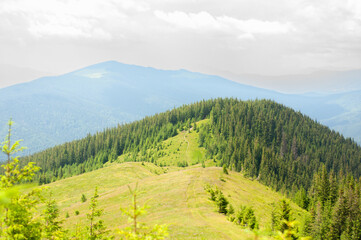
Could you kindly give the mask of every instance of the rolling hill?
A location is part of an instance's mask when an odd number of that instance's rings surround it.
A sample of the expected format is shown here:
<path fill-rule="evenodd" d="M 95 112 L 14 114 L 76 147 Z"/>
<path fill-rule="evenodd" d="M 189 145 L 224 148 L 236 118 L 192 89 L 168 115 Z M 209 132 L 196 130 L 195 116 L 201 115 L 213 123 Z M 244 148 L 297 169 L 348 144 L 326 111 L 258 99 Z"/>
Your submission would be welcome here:
<path fill-rule="evenodd" d="M 104 210 L 104 219 L 106 226 L 113 230 L 128 226 L 127 217 L 121 214 L 120 207 L 126 208 L 131 200 L 127 186 L 130 185 L 133 189 L 135 184 L 139 183 L 141 194 L 137 197 L 139 205 L 147 204 L 149 207 L 147 215 L 139 220 L 149 225 L 166 223 L 169 227 L 169 239 L 254 239 L 254 233 L 227 220 L 226 216 L 217 212 L 214 203 L 209 200 L 209 195 L 204 189 L 205 185 L 218 186 L 237 211 L 241 205 L 246 206 L 252 206 L 259 221 L 260 227 L 259 234 L 264 237 L 270 234 L 271 220 L 271 213 L 274 207 L 284 196 L 257 182 L 246 178 L 240 173 L 231 171 L 228 175 L 223 173 L 222 168 L 214 166 L 214 162 L 205 158 L 205 149 L 198 147 L 196 132 L 182 133 L 163 142 L 164 150 L 167 154 L 161 158 L 158 165 L 162 165 L 163 161 L 188 161 L 190 166 L 185 168 L 172 166 L 164 167 L 157 166 L 151 163 L 129 162 L 124 162 L 125 156 L 120 157 L 117 162 L 109 163 L 103 168 L 87 173 L 57 181 L 47 185 L 49 191 L 53 191 L 53 197 L 59 204 L 61 218 L 65 221 L 64 226 L 74 232 L 76 227 L 87 225 L 86 214 L 88 210 L 88 202 L 82 203 L 80 199 L 83 193 L 89 200 L 93 193 L 96 185 L 99 189 L 99 207 Z M 296 204 L 292 203 L 293 214 L 300 222 L 306 212 L 300 209 Z M 206 163 L 204 168 L 199 164 L 195 164 L 198 156 Z M 182 145 L 179 151 L 174 151 L 178 145 Z M 75 215 L 75 211 L 79 211 L 79 215 Z M 67 212 L 70 218 L 65 218 Z"/>
<path fill-rule="evenodd" d="M 268 185 L 275 189 L 287 192 L 302 186 L 306 189 L 310 187 L 315 173 L 324 165 L 328 171 L 344 175 L 351 174 L 356 178 L 361 177 L 361 148 L 350 139 L 346 139 L 336 132 L 289 108 L 271 101 L 262 100 L 250 101 L 242 101 L 234 99 L 215 99 L 187 105 L 131 123 L 108 129 L 93 135 L 89 135 L 85 138 L 54 147 L 28 157 L 23 158 L 23 162 L 36 162 L 42 168 L 41 173 L 36 179 L 41 183 L 46 183 L 101 168 L 105 163 L 116 161 L 119 156 L 126 161 L 142 161 L 154 163 L 160 166 L 186 166 L 200 163 L 206 159 L 213 159 L 219 167 L 225 165 L 232 169 L 239 171 Z M 204 147 L 205 152 L 198 150 L 194 155 L 189 155 L 192 148 L 185 142 L 174 142 L 170 139 L 177 136 L 183 136 L 184 141 L 195 140 L 200 147 Z M 176 154 L 182 150 L 186 152 L 187 159 L 181 158 Z M 185 135 L 182 131 L 190 131 L 190 135 Z"/>
<path fill-rule="evenodd" d="M 67 230 L 80 233 L 88 224 L 89 203 L 82 201 L 83 195 L 90 200 L 95 187 L 99 187 L 99 207 L 105 210 L 102 218 L 111 230 L 129 225 L 119 209 L 130 205 L 130 196 L 127 187 L 140 183 L 141 191 L 137 198 L 140 205 L 147 203 L 150 207 L 148 215 L 140 220 L 148 225 L 165 223 L 169 225 L 170 239 L 263 239 L 282 234 L 275 231 L 287 225 L 281 232 L 313 237 L 317 239 L 358 239 L 361 235 L 359 221 L 361 215 L 359 178 L 361 174 L 361 149 L 357 144 L 302 114 L 284 106 L 268 100 L 242 101 L 235 99 L 223 99 L 219 98 L 187 105 L 134 122 L 106 130 L 79 140 L 60 145 L 21 159 L 21 164 L 34 160 L 41 169 L 35 179 L 41 184 L 46 183 L 60 209 L 60 215 Z M 217 187 L 223 193 L 215 199 L 226 198 L 237 212 L 251 206 L 258 220 L 260 229 L 253 232 L 228 220 L 239 214 L 225 216 L 218 211 L 205 186 Z M 290 204 L 293 217 L 282 217 L 290 209 L 279 204 L 284 197 L 280 192 L 296 201 Z M 301 227 L 291 227 L 295 224 L 295 219 Z"/>
<path fill-rule="evenodd" d="M 25 154 L 33 153 L 65 142 L 84 137 L 89 133 L 93 134 L 106 128 L 129 122 L 183 105 L 206 99 L 221 97 L 236 97 L 243 100 L 252 99 L 272 99 L 291 107 L 342 133 L 347 137 L 351 137 L 360 143 L 361 127 L 358 120 L 361 113 L 360 92 L 350 92 L 333 95 L 294 95 L 284 94 L 240 84 L 220 77 L 191 72 L 184 70 L 169 71 L 131 65 L 111 61 L 90 66 L 61 76 L 40 78 L 31 82 L 0 89 L 0 132 L 1 136 L 6 136 L 6 123 L 11 117 L 15 122 L 15 137 L 24 139 L 24 144 L 29 150 Z"/>

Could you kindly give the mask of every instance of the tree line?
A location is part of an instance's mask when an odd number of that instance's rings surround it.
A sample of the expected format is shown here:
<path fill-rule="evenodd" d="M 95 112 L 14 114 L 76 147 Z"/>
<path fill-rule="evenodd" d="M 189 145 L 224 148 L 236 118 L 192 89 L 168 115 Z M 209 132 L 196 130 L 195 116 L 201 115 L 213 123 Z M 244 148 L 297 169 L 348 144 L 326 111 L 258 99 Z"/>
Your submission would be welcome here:
<path fill-rule="evenodd" d="M 257 179 L 263 183 L 285 193 L 295 193 L 301 187 L 307 190 L 311 187 L 313 176 L 322 166 L 337 175 L 351 174 L 355 178 L 359 178 L 361 174 L 361 148 L 351 139 L 347 138 L 298 112 L 269 100 L 243 101 L 236 99 L 223 99 L 219 98 L 187 105 L 128 124 L 120 125 L 86 137 L 82 139 L 60 145 L 24 158 L 24 162 L 36 162 L 41 169 L 35 179 L 41 183 L 48 183 L 59 179 L 86 172 L 102 167 L 104 163 L 114 161 L 121 155 L 126 153 L 135 156 L 127 160 L 132 161 L 155 161 L 146 157 L 147 149 L 157 149 L 162 141 L 176 135 L 181 130 L 195 126 L 197 121 L 209 119 L 208 123 L 197 127 L 199 134 L 199 145 L 207 149 L 207 157 L 218 162 L 219 166 L 226 166 L 231 169 L 242 172 L 249 177 Z"/>
<path fill-rule="evenodd" d="M 168 234 L 167 225 L 155 225 L 151 228 L 137 223 L 137 219 L 145 213 L 146 206 L 137 206 L 136 197 L 138 193 L 137 188 L 133 189 L 129 188 L 132 198 L 132 204 L 126 209 L 121 208 L 121 211 L 132 220 L 133 224 L 129 227 L 117 230 L 115 233 L 111 233 L 107 228 L 101 218 L 103 214 L 103 210 L 99 208 L 98 203 L 99 194 L 96 187 L 93 195 L 90 200 L 87 216 L 87 223 L 82 226 L 77 226 L 76 231 L 71 231 L 62 226 L 63 220 L 60 220 L 58 207 L 56 201 L 52 198 L 52 194 L 47 194 L 46 189 L 42 188 L 22 189 L 23 183 L 31 182 L 36 173 L 41 169 L 32 162 L 20 167 L 18 156 L 13 158 L 13 154 L 22 150 L 19 141 L 11 142 L 11 127 L 12 123 L 10 120 L 9 125 L 9 133 L 3 144 L 1 151 L 7 155 L 7 161 L 2 167 L 4 170 L 4 174 L 0 176 L 0 239 L 7 239 L 20 240 L 31 239 L 35 240 L 46 239 L 50 240 L 71 239 L 87 240 L 106 239 L 164 239 Z M 39 211 L 40 203 L 44 205 L 44 211 Z M 81 201 L 86 203 L 86 197 L 82 195 Z"/>

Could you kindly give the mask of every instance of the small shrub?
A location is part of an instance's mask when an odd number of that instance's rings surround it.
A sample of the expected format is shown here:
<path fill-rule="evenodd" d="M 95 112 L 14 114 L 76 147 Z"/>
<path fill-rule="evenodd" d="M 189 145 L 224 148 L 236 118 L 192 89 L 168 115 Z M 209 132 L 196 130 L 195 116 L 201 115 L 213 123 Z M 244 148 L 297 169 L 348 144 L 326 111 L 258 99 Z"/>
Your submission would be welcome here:
<path fill-rule="evenodd" d="M 223 165 L 223 173 L 228 175 L 229 174 L 227 169 L 225 165 Z"/>
<path fill-rule="evenodd" d="M 236 224 L 243 226 L 241 227 L 246 227 L 252 229 L 258 229 L 258 223 L 252 207 L 241 206 L 239 211 L 237 212 L 235 220 L 236 222 Z"/>
<path fill-rule="evenodd" d="M 227 214 L 229 215 L 233 215 L 234 213 L 235 212 L 232 204 L 230 204 L 228 205 Z"/>
<path fill-rule="evenodd" d="M 180 167 L 184 167 L 182 168 L 187 167 L 188 167 L 188 162 L 186 161 L 179 161 L 181 162 L 177 162 L 177 166 Z"/>
<path fill-rule="evenodd" d="M 75 212 L 75 215 L 79 215 L 80 213 L 77 209 Z"/>
<path fill-rule="evenodd" d="M 83 203 L 87 201 L 87 199 L 85 195 L 83 193 L 81 197 L 81 202 Z"/>
<path fill-rule="evenodd" d="M 207 192 L 210 194 L 210 198 L 208 198 L 212 201 L 216 201 L 216 196 L 217 196 L 219 191 L 217 187 L 214 190 L 210 185 L 206 185 L 204 188 L 206 191 Z"/>
<path fill-rule="evenodd" d="M 218 212 L 223 214 L 227 214 L 227 207 L 229 202 L 228 201 L 221 191 L 219 191 L 217 196 L 216 201 L 215 201 L 218 208 Z"/>
<path fill-rule="evenodd" d="M 168 225 L 160 225 L 156 224 L 156 225 L 150 227 L 143 224 L 139 224 L 139 217 L 146 214 L 147 205 L 141 206 L 137 206 L 137 197 L 139 193 L 138 188 L 138 183 L 134 189 L 132 189 L 128 186 L 130 193 L 132 196 L 132 203 L 127 209 L 121 208 L 120 209 L 124 215 L 126 215 L 131 222 L 131 226 L 125 228 L 118 231 L 119 236 L 120 234 L 121 239 L 143 239 L 156 240 L 165 239 L 168 235 Z"/>

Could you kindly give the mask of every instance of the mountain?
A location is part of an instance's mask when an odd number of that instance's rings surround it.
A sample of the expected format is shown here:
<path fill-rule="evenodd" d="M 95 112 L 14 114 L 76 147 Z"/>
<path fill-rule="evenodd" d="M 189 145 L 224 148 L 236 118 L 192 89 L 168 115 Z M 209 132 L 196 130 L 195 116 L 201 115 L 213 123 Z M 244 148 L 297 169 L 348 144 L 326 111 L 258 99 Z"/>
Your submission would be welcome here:
<path fill-rule="evenodd" d="M 40 172 L 34 176 L 34 180 L 46 185 L 60 209 L 61 217 L 69 234 L 81 235 L 89 224 L 89 204 L 94 205 L 93 191 L 98 185 L 100 197 L 95 200 L 105 212 L 101 217 L 111 230 L 127 227 L 126 216 L 121 216 L 120 205 L 123 209 L 132 202 L 127 186 L 133 187 L 139 183 L 140 191 L 136 198 L 139 205 L 146 203 L 151 207 L 149 214 L 141 219 L 148 224 L 169 224 L 170 239 L 253 239 L 259 237 L 269 239 L 278 236 L 310 236 L 316 239 L 359 239 L 361 235 L 359 220 L 361 216 L 360 194 L 361 158 L 361 147 L 351 140 L 344 137 L 299 112 L 269 100 L 242 101 L 230 98 L 217 98 L 184 106 L 137 121 L 106 130 L 79 140 L 60 145 L 21 159 L 21 163 L 34 162 L 41 167 Z M 294 203 L 284 200 L 285 196 L 293 199 Z M 257 224 L 260 229 L 252 230 Z"/>
<path fill-rule="evenodd" d="M 120 63 L 111 61 L 90 66 L 61 76 L 40 78 L 31 82 L 0 89 L 0 136 L 6 136 L 7 122 L 11 117 L 15 123 L 14 128 L 14 139 L 22 138 L 29 149 L 25 154 L 36 152 L 61 143 L 84 137 L 89 133 L 93 133 L 118 124 L 129 122 L 176 107 L 205 99 L 221 97 L 236 97 L 240 99 L 272 99 L 298 110 L 339 131 L 347 137 L 353 137 L 356 141 L 361 142 L 361 128 L 358 120 L 361 114 L 359 92 L 344 93 L 335 95 L 290 95 L 244 85 L 216 76 L 208 75 L 181 70 L 169 71 Z"/>
<path fill-rule="evenodd" d="M 79 227 L 85 228 L 87 221 L 86 215 L 89 210 L 89 202 L 96 186 L 99 190 L 99 208 L 104 210 L 103 220 L 106 226 L 111 230 L 111 234 L 119 228 L 130 226 L 127 217 L 121 214 L 120 207 L 125 208 L 131 203 L 131 197 L 127 186 L 134 187 L 138 182 L 140 193 L 137 199 L 139 206 L 145 203 L 149 206 L 148 213 L 138 219 L 147 225 L 162 224 L 169 224 L 169 239 L 254 239 L 254 233 L 230 221 L 227 216 L 216 211 L 216 206 L 206 191 L 205 186 L 218 187 L 235 210 L 235 217 L 242 206 L 252 207 L 260 227 L 258 235 L 268 237 L 270 233 L 271 218 L 275 207 L 285 196 L 254 180 L 247 178 L 241 173 L 229 169 L 228 174 L 224 173 L 214 160 L 208 158 L 206 149 L 199 146 L 199 133 L 197 129 L 209 124 L 209 119 L 197 121 L 195 126 L 187 131 L 181 130 L 187 127 L 180 122 L 174 125 L 179 127 L 180 131 L 171 137 L 145 137 L 146 133 L 162 136 L 165 132 L 163 127 L 158 124 L 162 122 L 168 129 L 170 125 L 164 121 L 169 112 L 160 119 L 156 116 L 145 119 L 146 124 L 134 123 L 128 125 L 132 134 L 120 134 L 113 129 L 106 130 L 113 136 L 104 136 L 103 133 L 98 133 L 97 139 L 109 139 L 113 143 L 117 142 L 113 137 L 124 135 L 137 140 L 150 143 L 147 148 L 137 152 L 136 148 L 127 152 L 107 162 L 99 169 L 85 173 L 80 169 L 91 170 L 92 160 L 87 161 L 79 168 L 73 162 L 58 168 L 57 172 L 62 175 L 58 181 L 45 185 L 59 206 L 60 217 L 64 222 L 63 226 L 71 232 L 79 231 Z M 60 148 L 72 155 L 70 144 L 75 144 L 77 149 L 84 147 L 92 151 L 88 146 L 101 147 L 85 138 L 84 141 L 89 143 L 84 145 L 78 141 L 66 144 Z M 301 221 L 306 212 L 294 203 L 290 202 L 292 213 L 297 220 Z M 53 151 L 53 161 L 49 158 L 49 163 L 57 164 L 57 149 L 47 149 L 48 154 Z M 136 152 L 137 156 L 135 161 L 142 161 L 146 157 L 150 162 L 129 162 L 134 156 L 129 152 Z M 89 201 L 82 203 L 79 198 L 84 194 Z M 83 174 L 71 177 L 71 171 L 78 171 Z M 143 150 L 152 157 L 142 155 Z M 104 147 L 108 148 L 108 140 L 105 141 Z M 131 146 L 120 143 L 126 149 Z M 186 112 L 174 115 L 189 115 Z M 175 124 L 177 118 L 170 117 Z M 42 159 L 39 154 L 34 159 Z M 97 156 L 104 155 L 98 151 Z M 134 141 L 128 138 L 129 143 Z M 123 130 L 128 127 L 122 126 Z M 131 144 L 136 147 L 140 145 Z M 151 143 L 158 139 L 156 143 Z M 41 160 L 37 163 L 42 164 Z"/>
<path fill-rule="evenodd" d="M 234 99 L 215 99 L 188 105 L 131 123 L 106 130 L 79 140 L 54 147 L 28 157 L 23 158 L 22 162 L 36 162 L 42 169 L 36 179 L 41 183 L 48 183 L 56 180 L 101 168 L 105 163 L 117 161 L 119 156 L 125 161 L 140 161 L 151 162 L 161 166 L 186 166 L 200 163 L 207 159 L 213 159 L 219 167 L 224 165 L 237 171 L 241 171 L 249 177 L 256 178 L 261 182 L 278 190 L 290 191 L 301 186 L 306 189 L 311 186 L 314 174 L 324 165 L 328 171 L 343 175 L 352 174 L 357 180 L 361 175 L 361 147 L 349 139 L 345 139 L 339 134 L 303 115 L 289 108 L 271 101 L 262 100 L 252 101 L 242 101 Z M 193 139 L 200 147 L 204 147 L 205 151 L 200 150 L 190 157 L 178 156 L 177 152 L 181 151 L 182 146 L 184 151 L 193 151 L 189 144 L 172 141 L 163 144 L 163 141 L 180 135 L 182 131 L 195 131 Z"/>

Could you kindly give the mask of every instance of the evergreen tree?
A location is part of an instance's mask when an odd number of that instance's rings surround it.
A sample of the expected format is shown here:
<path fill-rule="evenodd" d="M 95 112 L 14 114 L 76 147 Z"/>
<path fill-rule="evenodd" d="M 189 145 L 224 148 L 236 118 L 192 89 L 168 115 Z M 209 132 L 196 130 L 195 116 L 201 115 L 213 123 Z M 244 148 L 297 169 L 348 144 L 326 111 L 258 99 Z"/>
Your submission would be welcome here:
<path fill-rule="evenodd" d="M 87 199 L 85 195 L 86 194 L 82 194 L 81 199 L 82 204 L 83 203 L 87 201 Z"/>
<path fill-rule="evenodd" d="M 21 168 L 18 157 L 13 157 L 12 155 L 22 150 L 20 146 L 20 141 L 15 141 L 12 145 L 11 140 L 11 129 L 13 122 L 10 120 L 8 124 L 9 126 L 8 134 L 4 142 L 3 141 L 2 151 L 7 157 L 7 163 L 1 167 L 5 170 L 4 175 L 0 176 L 0 191 L 12 194 L 7 194 L 7 202 L 4 207 L 4 211 L 1 215 L 0 226 L 0 237 L 7 239 L 39 239 L 41 235 L 41 222 L 35 217 L 34 212 L 35 207 L 40 201 L 40 195 L 41 189 L 34 189 L 26 193 L 21 193 L 19 185 L 27 181 L 31 181 L 33 177 L 39 168 L 35 166 L 33 162 L 30 162 Z"/>
<path fill-rule="evenodd" d="M 283 232 L 287 229 L 288 229 L 287 223 L 293 221 L 290 204 L 284 199 L 282 199 L 274 208 L 272 212 L 271 218 L 272 224 L 272 229 L 278 231 Z"/>
<path fill-rule="evenodd" d="M 216 202 L 218 212 L 223 214 L 227 214 L 227 207 L 229 203 L 228 201 L 221 191 L 218 191 L 218 193 L 216 197 L 215 204 Z"/>
<path fill-rule="evenodd" d="M 90 213 L 87 214 L 87 218 L 89 221 L 89 226 L 87 227 L 88 231 L 88 239 L 90 240 L 103 239 L 104 236 L 108 231 L 104 225 L 103 220 L 96 220 L 103 214 L 103 210 L 102 209 L 98 209 L 98 200 L 97 200 L 99 197 L 97 188 L 96 186 L 93 197 L 91 199 L 89 207 Z"/>
<path fill-rule="evenodd" d="M 243 226 L 241 227 L 246 227 L 252 229 L 258 229 L 258 222 L 255 215 L 254 211 L 252 207 L 241 206 L 239 211 L 238 211 L 236 215 L 236 219 L 235 219 L 237 224 Z"/>
<path fill-rule="evenodd" d="M 59 216 L 59 210 L 57 205 L 54 199 L 52 199 L 52 193 L 50 193 L 48 198 L 46 202 L 45 208 L 43 211 L 43 219 L 44 223 L 43 238 L 45 239 L 54 240 L 59 239 L 63 239 L 65 238 L 65 234 L 63 230 L 61 225 L 63 221 L 58 220 Z"/>
<path fill-rule="evenodd" d="M 120 209 L 124 215 L 128 216 L 132 223 L 131 227 L 124 228 L 118 231 L 121 239 L 130 240 L 149 240 L 147 239 L 158 240 L 165 239 L 168 235 L 167 225 L 159 225 L 157 224 L 150 228 L 139 222 L 139 218 L 146 213 L 146 209 L 149 207 L 146 205 L 139 207 L 137 204 L 137 197 L 139 193 L 138 188 L 138 182 L 133 190 L 130 186 L 128 186 L 132 199 L 132 203 L 128 209 L 120 208 Z"/>

